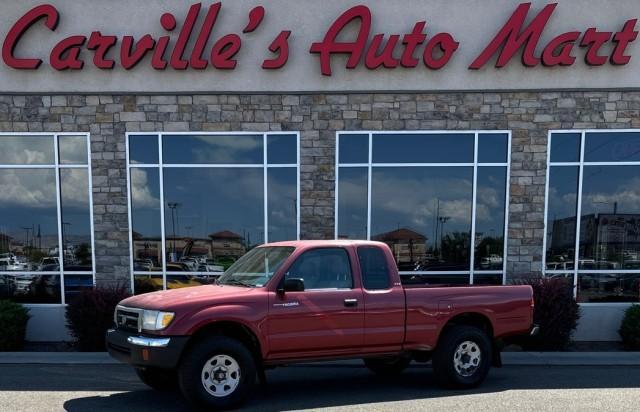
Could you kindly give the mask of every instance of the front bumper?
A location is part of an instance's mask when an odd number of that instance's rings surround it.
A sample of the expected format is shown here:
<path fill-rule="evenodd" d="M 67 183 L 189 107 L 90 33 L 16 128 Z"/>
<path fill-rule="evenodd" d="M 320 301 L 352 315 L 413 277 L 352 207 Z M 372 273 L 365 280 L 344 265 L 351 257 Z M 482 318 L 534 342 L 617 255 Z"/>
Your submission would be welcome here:
<path fill-rule="evenodd" d="M 119 361 L 139 367 L 156 367 L 166 369 L 173 369 L 177 367 L 183 350 L 188 340 L 189 336 L 146 336 L 141 334 L 114 329 L 109 329 L 106 334 L 106 343 L 107 349 L 110 355 Z"/>

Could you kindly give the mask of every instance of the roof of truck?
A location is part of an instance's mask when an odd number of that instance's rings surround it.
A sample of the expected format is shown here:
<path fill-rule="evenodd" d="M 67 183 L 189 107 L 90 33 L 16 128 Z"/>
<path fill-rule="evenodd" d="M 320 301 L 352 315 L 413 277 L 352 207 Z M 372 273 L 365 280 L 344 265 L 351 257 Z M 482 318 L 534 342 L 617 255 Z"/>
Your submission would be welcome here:
<path fill-rule="evenodd" d="M 286 246 L 299 248 L 303 248 L 323 246 L 354 246 L 367 245 L 371 246 L 374 245 L 378 246 L 380 245 L 384 245 L 384 243 L 375 241 L 342 239 L 336 240 L 306 240 L 288 241 L 269 243 L 261 246 Z"/>

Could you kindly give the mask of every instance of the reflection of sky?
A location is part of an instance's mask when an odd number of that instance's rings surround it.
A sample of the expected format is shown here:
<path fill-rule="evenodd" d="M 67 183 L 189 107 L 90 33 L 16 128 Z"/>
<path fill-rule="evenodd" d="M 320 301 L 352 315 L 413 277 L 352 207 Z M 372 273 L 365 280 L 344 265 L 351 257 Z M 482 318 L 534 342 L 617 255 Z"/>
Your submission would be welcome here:
<path fill-rule="evenodd" d="M 504 222 L 506 179 L 506 167 L 478 167 L 476 203 L 476 232 L 481 233 L 485 236 L 499 237 L 503 236 Z"/>
<path fill-rule="evenodd" d="M 617 206 L 617 213 L 640 213 L 640 166 L 584 166 L 582 206 L 582 215 L 586 215 L 594 213 L 613 213 L 614 206 Z"/>
<path fill-rule="evenodd" d="M 580 158 L 580 151 L 581 133 L 557 133 L 552 135 L 551 140 L 551 151 L 550 158 L 551 162 L 578 162 Z"/>
<path fill-rule="evenodd" d="M 0 174 L 0 217 L 0 231 L 12 236 L 16 241 L 25 242 L 27 230 L 31 239 L 32 231 L 23 228 L 35 228 L 36 234 L 39 224 L 44 247 L 57 242 L 57 208 L 55 182 L 55 171 L 51 169 L 1 169 Z M 45 236 L 47 238 L 45 246 Z"/>
<path fill-rule="evenodd" d="M 163 163 L 168 164 L 250 164 L 263 164 L 264 159 L 263 144 L 263 135 L 164 135 L 163 140 Z"/>
<path fill-rule="evenodd" d="M 2 217 L 0 221 L 0 231 L 5 232 L 11 236 L 17 241 L 24 242 L 29 230 L 29 239 L 37 234 L 39 225 L 43 248 L 57 245 L 57 208 L 55 182 L 55 169 L 1 169 L 0 174 L 0 193 L 4 193 L 0 200 L 0 212 Z M 62 220 L 65 225 L 66 242 L 74 244 L 90 240 L 90 220 L 88 178 L 88 169 L 60 169 Z M 28 227 L 34 230 L 23 229 Z"/>
<path fill-rule="evenodd" d="M 297 144 L 296 135 L 291 134 L 289 135 L 267 135 L 267 156 L 269 164 L 297 164 Z"/>
<path fill-rule="evenodd" d="M 269 241 L 293 240 L 297 239 L 297 168 L 270 168 L 268 171 L 268 183 Z"/>
<path fill-rule="evenodd" d="M 158 135 L 131 135 L 129 138 L 129 160 L 131 164 L 158 164 Z"/>
<path fill-rule="evenodd" d="M 338 236 L 343 236 L 352 239 L 366 239 L 367 231 L 367 190 L 368 168 L 348 168 L 342 167 L 339 171 L 338 216 Z"/>
<path fill-rule="evenodd" d="M 59 144 L 60 164 L 87 164 L 87 140 L 86 136 L 59 136 Z"/>
<path fill-rule="evenodd" d="M 55 164 L 54 149 L 54 141 L 52 136 L 47 136 L 23 135 L 21 136 L 0 136 L 0 164 Z"/>
<path fill-rule="evenodd" d="M 548 202 L 548 218 L 550 223 L 555 219 L 562 219 L 568 217 L 575 217 L 576 213 L 576 205 L 578 182 L 578 167 L 568 166 L 558 166 L 550 168 Z"/>
<path fill-rule="evenodd" d="M 130 173 L 132 225 L 133 231 L 138 233 L 147 238 L 160 238 L 161 234 L 160 211 L 160 201 L 159 172 L 158 168 L 147 168 L 143 169 L 131 168 Z"/>
<path fill-rule="evenodd" d="M 173 231 L 171 208 L 165 206 L 175 201 L 180 204 L 174 213 L 176 221 L 176 235 L 207 238 L 209 234 L 225 230 L 229 230 L 242 236 L 249 235 L 252 244 L 262 242 L 263 236 L 264 210 L 263 195 L 263 168 L 208 169 L 202 168 L 164 168 L 165 222 L 165 234 L 172 237 Z"/>
<path fill-rule="evenodd" d="M 478 161 L 482 163 L 507 163 L 508 139 L 508 135 L 503 133 L 481 133 L 478 137 Z"/>
<path fill-rule="evenodd" d="M 385 134 L 373 135 L 373 163 L 473 163 L 474 147 L 474 134 L 464 134 Z"/>
<path fill-rule="evenodd" d="M 585 138 L 585 150 L 584 159 L 586 162 L 595 161 L 603 162 L 612 161 L 640 161 L 640 133 L 618 132 L 609 132 L 605 133 L 586 133 Z"/>
<path fill-rule="evenodd" d="M 472 181 L 473 167 L 400 167 L 386 168 L 374 167 L 372 173 L 372 236 L 405 227 L 415 231 L 431 239 L 435 236 L 434 220 L 441 216 L 450 218 L 444 225 L 444 234 L 456 231 L 469 232 L 471 224 Z"/>
<path fill-rule="evenodd" d="M 85 242 L 89 242 L 91 234 L 89 200 L 88 169 L 60 169 L 62 220 L 65 227 L 64 232 L 66 239 L 66 243 L 78 244 L 76 237 Z"/>
<path fill-rule="evenodd" d="M 368 147 L 369 139 L 369 135 L 365 134 L 361 134 L 357 135 L 353 134 L 343 134 L 339 136 L 339 163 L 368 163 L 369 159 L 369 152 Z"/>

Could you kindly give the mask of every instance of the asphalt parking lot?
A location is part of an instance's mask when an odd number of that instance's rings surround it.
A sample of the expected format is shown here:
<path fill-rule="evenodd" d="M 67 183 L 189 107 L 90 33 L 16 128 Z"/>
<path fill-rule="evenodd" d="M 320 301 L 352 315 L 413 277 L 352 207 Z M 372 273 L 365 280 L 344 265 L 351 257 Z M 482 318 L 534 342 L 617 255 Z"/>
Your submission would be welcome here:
<path fill-rule="evenodd" d="M 371 374 L 364 368 L 350 364 L 315 364 L 294 366 L 269 371 L 269 384 L 266 390 L 259 387 L 245 409 L 263 411 L 327 409 L 357 411 L 446 411 L 532 411 L 547 410 L 570 411 L 635 411 L 640 403 L 640 366 L 508 366 L 501 369 L 493 369 L 484 385 L 472 391 L 448 391 L 435 387 L 431 370 L 428 366 L 417 365 L 410 368 L 401 377 L 391 380 L 381 379 Z M 132 370 L 125 365 L 0 365 L 0 411 L 49 411 L 56 410 L 79 411 L 182 411 L 190 409 L 177 393 L 158 393 L 148 389 L 138 381 Z"/>

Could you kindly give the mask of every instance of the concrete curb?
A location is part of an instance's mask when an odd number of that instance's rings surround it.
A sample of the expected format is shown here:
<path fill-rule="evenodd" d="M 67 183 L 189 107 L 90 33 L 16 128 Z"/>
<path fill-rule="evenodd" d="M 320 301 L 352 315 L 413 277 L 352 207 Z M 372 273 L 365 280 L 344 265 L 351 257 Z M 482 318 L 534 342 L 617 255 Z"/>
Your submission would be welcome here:
<path fill-rule="evenodd" d="M 640 366 L 640 352 L 504 352 L 502 356 L 503 364 L 507 366 Z M 108 364 L 121 364 L 106 353 L 100 352 L 84 353 L 68 352 L 0 352 L 0 365 L 39 364 L 58 364 L 81 365 Z M 362 365 L 361 361 L 357 360 L 328 362 L 330 365 L 353 366 Z"/>

